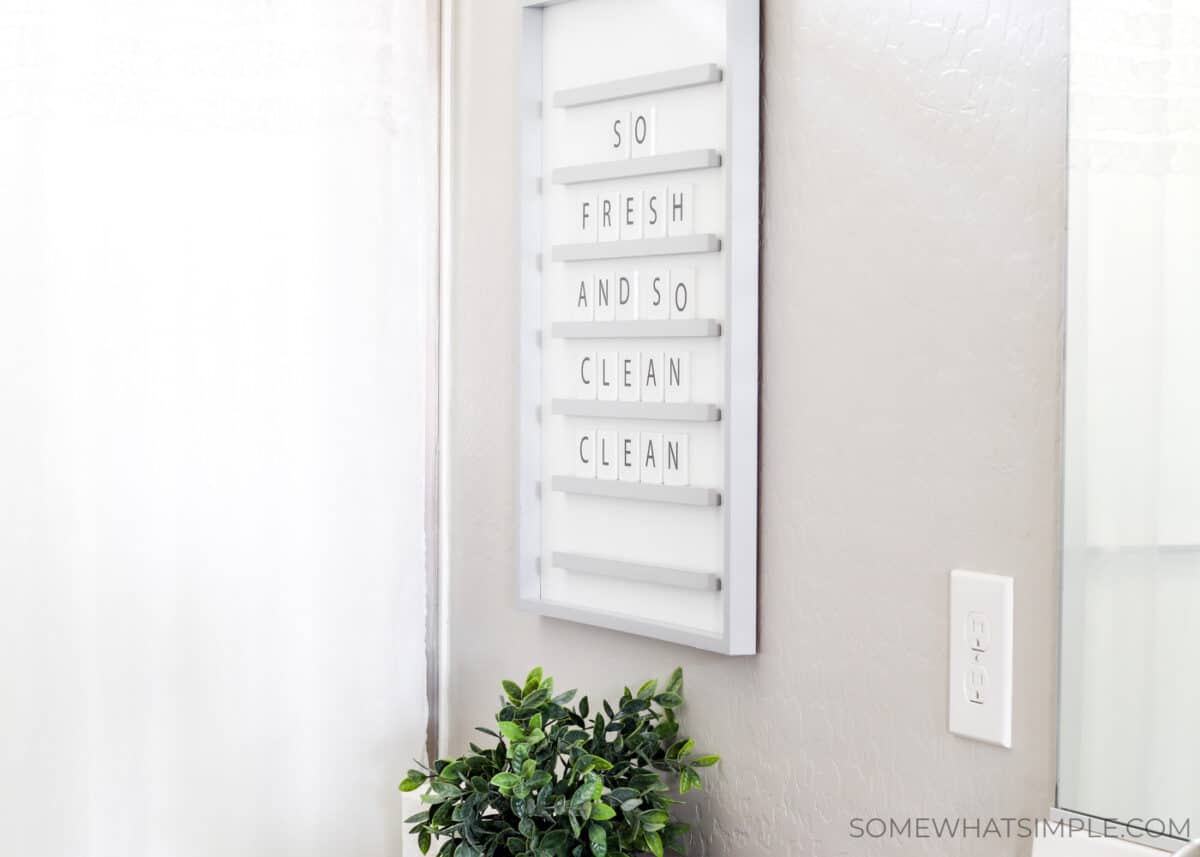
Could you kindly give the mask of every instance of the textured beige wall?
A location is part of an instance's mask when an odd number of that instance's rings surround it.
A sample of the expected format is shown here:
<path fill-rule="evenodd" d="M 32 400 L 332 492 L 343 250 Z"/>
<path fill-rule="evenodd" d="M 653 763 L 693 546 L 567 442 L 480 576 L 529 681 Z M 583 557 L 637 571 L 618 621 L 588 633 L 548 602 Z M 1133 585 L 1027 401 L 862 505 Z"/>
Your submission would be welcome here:
<path fill-rule="evenodd" d="M 492 714 L 499 680 L 540 662 L 564 685 L 602 694 L 683 663 L 690 697 L 685 721 L 702 745 L 726 757 L 703 799 L 695 855 L 1008 855 L 1028 853 L 1028 842 L 852 841 L 850 818 L 877 815 L 1037 815 L 1052 801 L 1054 774 L 1060 335 L 1065 217 L 1066 0 L 873 0 L 764 0 L 760 656 L 732 659 L 516 612 L 514 602 L 515 263 L 512 218 L 515 7 L 511 1 L 458 0 L 455 4 L 453 360 L 449 434 L 451 537 L 449 740 L 457 748 Z M 1014 575 L 1017 607 L 1014 749 L 1006 751 L 952 737 L 946 730 L 947 571 L 956 565 Z"/>

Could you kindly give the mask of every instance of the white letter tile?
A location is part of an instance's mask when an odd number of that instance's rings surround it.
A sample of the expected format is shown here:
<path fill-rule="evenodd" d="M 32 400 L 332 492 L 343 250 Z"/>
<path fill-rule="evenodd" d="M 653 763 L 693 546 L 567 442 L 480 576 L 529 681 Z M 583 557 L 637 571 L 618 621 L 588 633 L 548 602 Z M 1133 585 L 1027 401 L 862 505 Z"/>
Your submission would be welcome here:
<path fill-rule="evenodd" d="M 598 224 L 598 238 L 600 242 L 610 242 L 620 240 L 620 195 L 617 191 L 599 195 Z"/>
<path fill-rule="evenodd" d="M 690 352 L 667 352 L 664 356 L 664 393 L 666 402 L 675 403 L 681 403 L 690 401 Z"/>
<path fill-rule="evenodd" d="M 618 451 L 619 481 L 639 482 L 640 466 L 639 434 L 635 432 L 620 432 L 618 441 L 619 445 Z"/>
<path fill-rule="evenodd" d="M 641 400 L 648 402 L 662 402 L 664 398 L 663 373 L 663 352 L 642 352 L 640 359 Z"/>
<path fill-rule="evenodd" d="M 669 284 L 670 275 L 668 270 L 661 268 L 654 268 L 639 273 L 640 308 L 639 317 L 643 319 L 656 320 L 667 320 L 670 316 Z"/>
<path fill-rule="evenodd" d="M 650 484 L 662 484 L 663 478 L 661 458 L 663 443 L 663 435 L 659 433 L 642 432 L 640 436 L 641 442 L 641 467 L 640 474 L 642 482 Z"/>
<path fill-rule="evenodd" d="M 596 437 L 594 428 L 576 432 L 574 449 L 575 455 L 575 475 L 584 478 L 595 478 L 597 473 L 595 450 L 595 441 Z"/>
<path fill-rule="evenodd" d="M 618 480 L 618 439 L 617 432 L 609 430 L 597 431 L 596 464 L 598 478 L 602 480 Z"/>
<path fill-rule="evenodd" d="M 668 192 L 667 220 L 668 224 L 668 235 L 674 236 L 692 235 L 693 227 L 693 204 L 694 186 L 690 184 L 670 185 Z"/>
<path fill-rule="evenodd" d="M 676 319 L 692 319 L 696 317 L 695 294 L 695 268 L 672 268 L 671 272 L 669 304 L 670 317 Z"/>
<path fill-rule="evenodd" d="M 643 203 L 643 234 L 646 239 L 666 237 L 667 231 L 667 197 L 666 188 L 661 186 L 645 191 Z"/>
<path fill-rule="evenodd" d="M 664 484 L 672 486 L 685 486 L 689 484 L 688 434 L 665 434 L 663 438 L 663 458 L 662 463 Z"/>
<path fill-rule="evenodd" d="M 597 397 L 597 386 L 596 382 L 597 364 L 595 352 L 585 352 L 580 354 L 575 367 L 574 387 L 576 398 L 594 401 Z"/>
<path fill-rule="evenodd" d="M 619 396 L 618 353 L 613 351 L 598 352 L 597 359 L 597 374 L 598 400 L 603 401 L 618 401 Z"/>

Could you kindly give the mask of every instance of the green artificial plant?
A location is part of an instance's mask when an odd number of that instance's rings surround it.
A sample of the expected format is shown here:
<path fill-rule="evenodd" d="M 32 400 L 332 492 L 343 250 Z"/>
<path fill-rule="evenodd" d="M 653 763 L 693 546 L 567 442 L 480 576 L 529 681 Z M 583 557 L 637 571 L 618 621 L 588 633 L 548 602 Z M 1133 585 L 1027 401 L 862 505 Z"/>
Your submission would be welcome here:
<path fill-rule="evenodd" d="M 627 857 L 647 853 L 662 857 L 665 849 L 676 850 L 678 838 L 688 827 L 672 819 L 672 786 L 682 794 L 702 786 L 699 769 L 716 764 L 719 756 L 693 754 L 693 741 L 680 735 L 675 710 L 682 705 L 683 670 L 677 668 L 661 691 L 652 679 L 633 692 L 626 688 L 615 707 L 605 700 L 594 715 L 586 696 L 573 706 L 576 690 L 555 695 L 552 680 L 535 667 L 522 685 L 506 680 L 497 721 L 497 730 L 477 729 L 498 741 L 491 750 L 470 743 L 470 754 L 409 771 L 400 788 L 405 792 L 428 786 L 422 798 L 429 808 L 409 819 L 423 853 L 428 853 L 434 838 L 442 840 L 437 857 Z"/>

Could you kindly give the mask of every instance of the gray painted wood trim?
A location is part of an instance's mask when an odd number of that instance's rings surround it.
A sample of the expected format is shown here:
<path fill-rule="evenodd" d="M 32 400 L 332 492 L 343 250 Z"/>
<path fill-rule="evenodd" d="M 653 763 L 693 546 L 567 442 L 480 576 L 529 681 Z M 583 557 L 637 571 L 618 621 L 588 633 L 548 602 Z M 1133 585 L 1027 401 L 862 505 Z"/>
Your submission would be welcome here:
<path fill-rule="evenodd" d="M 629 562 L 566 552 L 553 552 L 550 565 L 568 571 L 617 578 L 680 588 L 716 592 L 721 588 L 721 577 L 715 573 L 674 568 L 656 565 Z"/>
<path fill-rule="evenodd" d="M 552 246 L 552 261 L 559 262 L 617 259 L 718 252 L 721 248 L 721 238 L 713 234 L 696 234 L 656 239 L 648 239 L 557 245 Z"/>
<path fill-rule="evenodd" d="M 671 91 L 720 82 L 723 78 L 722 69 L 715 64 L 709 63 L 627 78 L 557 91 L 553 96 L 553 107 L 568 108 L 657 93 Z"/>
<path fill-rule="evenodd" d="M 721 333 L 721 323 L 713 319 L 677 319 L 673 320 L 648 320 L 581 322 L 554 322 L 551 326 L 551 337 L 561 339 L 613 339 L 700 338 L 720 337 Z"/>
<path fill-rule="evenodd" d="M 552 400 L 552 413 L 560 416 L 698 422 L 718 422 L 722 418 L 719 406 L 702 403 L 628 402 L 557 398 Z"/>
<path fill-rule="evenodd" d="M 727 369 L 725 489 L 727 514 L 724 567 L 728 574 L 723 600 L 729 653 L 748 654 L 756 652 L 757 640 L 759 365 L 760 142 L 761 8 L 760 0 L 730 0 L 726 4 L 727 71 L 726 94 L 728 131 L 723 176 L 726 182 L 728 252 L 724 256 L 728 294 L 725 346 Z"/>
<path fill-rule="evenodd" d="M 551 175 L 552 184 L 571 185 L 585 183 L 721 167 L 722 156 L 716 149 L 700 149 L 652 156 L 569 166 L 555 169 Z"/>
<path fill-rule="evenodd" d="M 692 486 L 670 486 L 564 476 L 552 476 L 552 489 L 564 493 L 633 500 L 638 500 L 696 506 L 714 507 L 721 505 L 721 493 L 714 489 Z"/>

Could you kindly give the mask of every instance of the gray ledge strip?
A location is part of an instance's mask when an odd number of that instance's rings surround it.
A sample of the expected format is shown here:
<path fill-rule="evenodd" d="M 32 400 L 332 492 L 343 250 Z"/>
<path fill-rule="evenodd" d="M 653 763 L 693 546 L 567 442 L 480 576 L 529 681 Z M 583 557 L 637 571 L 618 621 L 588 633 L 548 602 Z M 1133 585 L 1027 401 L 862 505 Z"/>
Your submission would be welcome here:
<path fill-rule="evenodd" d="M 713 489 L 690 486 L 670 486 L 563 476 L 552 476 L 552 490 L 565 493 L 696 506 L 719 506 L 721 502 L 721 493 Z"/>
<path fill-rule="evenodd" d="M 712 404 L 693 403 L 628 402 L 557 398 L 552 400 L 552 413 L 561 416 L 701 422 L 715 422 L 721 419 L 720 408 Z"/>
<path fill-rule="evenodd" d="M 557 322 L 551 324 L 551 337 L 563 339 L 583 339 L 696 338 L 719 337 L 721 333 L 721 323 L 712 319 L 678 319 L 674 320 L 660 320 Z"/>
<path fill-rule="evenodd" d="M 717 252 L 721 249 L 721 239 L 715 234 L 696 234 L 656 239 L 649 239 L 558 245 L 552 247 L 552 261 L 559 262 L 630 258 Z"/>
<path fill-rule="evenodd" d="M 722 162 L 721 154 L 715 149 L 697 150 L 563 167 L 552 170 L 551 183 L 562 185 L 570 185 L 584 183 L 720 167 Z"/>
<path fill-rule="evenodd" d="M 531 598 L 523 598 L 516 601 L 519 609 L 555 619 L 587 624 L 624 633 L 635 634 L 725 654 L 730 654 L 728 644 L 721 635 L 699 630 L 591 608 Z"/>
<path fill-rule="evenodd" d="M 710 63 L 670 70 L 557 91 L 553 97 L 553 106 L 563 108 L 574 107 L 605 102 L 625 98 L 683 89 L 696 86 L 720 82 L 723 77 L 722 68 Z"/>
<path fill-rule="evenodd" d="M 642 582 L 659 584 L 678 588 L 708 591 L 719 591 L 721 584 L 718 574 L 644 564 L 627 562 L 565 552 L 553 552 L 551 565 L 569 571 Z"/>

